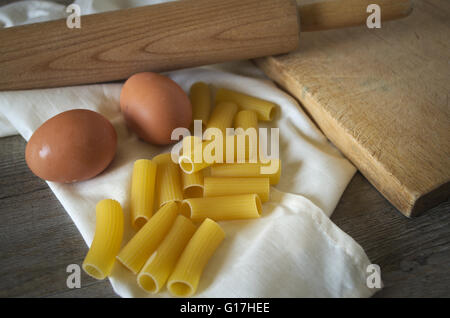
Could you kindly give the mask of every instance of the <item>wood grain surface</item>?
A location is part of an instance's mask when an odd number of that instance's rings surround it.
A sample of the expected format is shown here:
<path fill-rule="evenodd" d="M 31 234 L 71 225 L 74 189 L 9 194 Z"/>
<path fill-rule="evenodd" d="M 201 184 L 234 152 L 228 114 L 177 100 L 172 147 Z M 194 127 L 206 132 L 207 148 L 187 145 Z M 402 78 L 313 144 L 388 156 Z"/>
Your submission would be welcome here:
<path fill-rule="evenodd" d="M 117 297 L 108 281 L 99 282 L 82 273 L 80 289 L 68 289 L 66 285 L 67 274 L 66 267 L 70 264 L 81 264 L 88 250 L 81 236 L 70 218 L 46 184 L 29 171 L 24 160 L 25 141 L 19 136 L 0 138 L 0 297 Z M 380 265 L 385 288 L 374 296 L 378 297 L 450 297 L 450 210 L 450 202 L 444 203 L 430 211 L 424 216 L 413 219 L 406 219 L 392 206 L 358 173 L 351 182 L 332 217 L 333 221 L 360 244 L 366 251 L 371 261 Z"/>
<path fill-rule="evenodd" d="M 73 263 L 81 264 L 88 250 L 78 231 L 69 217 L 51 191 L 43 181 L 35 177 L 28 169 L 24 160 L 25 141 L 19 136 L 0 138 L 0 297 L 117 297 L 107 281 L 99 282 L 82 273 L 81 289 L 67 289 L 66 284 L 67 275 L 66 266 Z M 373 188 L 359 172 L 350 183 L 332 217 L 333 221 L 362 245 L 371 260 L 381 266 L 384 289 L 374 297 L 450 297 L 450 272 L 448 268 L 450 261 L 450 202 L 446 202 L 431 210 L 424 216 L 413 219 L 406 219 Z M 59 0 L 60 3 L 69 4 L 71 0 Z M 12 2 L 17 0 L 7 0 L 1 3 Z"/>
<path fill-rule="evenodd" d="M 450 83 L 450 2 L 446 0 L 417 0 L 413 14 L 407 18 L 382 24 L 382 28 L 377 30 L 362 27 L 311 33 L 302 33 L 300 47 L 295 53 L 260 59 L 256 63 L 273 79 L 299 99 L 305 108 L 327 136 L 359 169 L 382 194 L 407 216 L 414 216 L 447 199 L 450 192 L 450 109 L 449 101 Z"/>
<path fill-rule="evenodd" d="M 352 26 L 365 25 L 368 17 L 367 9 L 370 4 L 376 3 L 383 13 L 381 17 L 382 21 L 392 20 L 406 17 L 412 12 L 412 0 L 340 0 L 338 1 L 323 1 L 310 3 L 299 6 L 301 26 L 301 31 L 315 31 L 340 28 Z M 303 2 L 298 1 L 300 5 Z"/>
<path fill-rule="evenodd" d="M 81 29 L 68 29 L 65 19 L 0 30 L 0 90 L 26 89 L 52 87 L 103 82 L 125 79 L 138 72 L 151 71 L 158 72 L 241 59 L 245 59 L 275 54 L 290 52 L 298 47 L 300 30 L 297 7 L 294 0 L 226 0 L 198 0 L 194 1 L 179 1 L 84 16 L 81 19 Z"/>
<path fill-rule="evenodd" d="M 345 0 L 302 6 L 299 11 L 294 0 L 197 0 L 174 2 L 85 16 L 81 17 L 81 29 L 71 29 L 66 27 L 66 19 L 0 30 L 0 89 L 5 90 L 41 88 L 94 83 L 124 79 L 137 72 L 150 71 L 158 72 L 241 59 L 245 59 L 289 52 L 298 48 L 300 29 L 308 31 L 364 24 L 366 20 L 366 9 L 371 0 Z M 383 19 L 397 19 L 410 13 L 410 0 L 377 0 L 384 12 Z"/>

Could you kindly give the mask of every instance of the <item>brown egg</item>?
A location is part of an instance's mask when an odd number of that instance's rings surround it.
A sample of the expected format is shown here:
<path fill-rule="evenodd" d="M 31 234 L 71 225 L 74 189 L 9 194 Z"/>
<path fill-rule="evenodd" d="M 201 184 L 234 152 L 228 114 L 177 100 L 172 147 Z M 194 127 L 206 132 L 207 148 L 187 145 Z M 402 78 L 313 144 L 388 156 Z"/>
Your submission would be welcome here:
<path fill-rule="evenodd" d="M 177 141 L 171 140 L 172 131 L 176 128 L 180 127 L 189 128 L 192 121 L 192 107 L 189 98 L 179 85 L 169 78 L 159 74 L 147 72 L 133 75 L 125 83 L 122 89 L 120 99 L 121 109 L 129 127 L 142 139 L 152 144 L 163 145 L 171 144 Z"/>
<path fill-rule="evenodd" d="M 95 112 L 88 110 L 77 109 L 64 112 L 53 117 L 40 126 L 34 133 L 27 144 L 25 154 L 26 162 L 33 173 L 45 180 L 68 183 L 90 179 L 103 171 L 113 159 L 116 151 L 117 143 L 117 137 L 114 127 L 105 117 Z"/>

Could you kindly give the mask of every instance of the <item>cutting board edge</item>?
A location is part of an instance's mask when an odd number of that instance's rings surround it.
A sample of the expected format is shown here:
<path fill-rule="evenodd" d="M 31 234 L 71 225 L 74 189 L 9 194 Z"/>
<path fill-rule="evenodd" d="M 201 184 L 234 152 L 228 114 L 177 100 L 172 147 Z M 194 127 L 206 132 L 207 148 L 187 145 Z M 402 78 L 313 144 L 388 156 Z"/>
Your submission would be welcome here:
<path fill-rule="evenodd" d="M 411 211 L 411 217 L 415 217 L 420 215 L 424 212 L 450 199 L 450 180 L 439 185 L 434 189 L 423 195 L 417 199 Z"/>
<path fill-rule="evenodd" d="M 369 151 L 356 142 L 353 136 L 329 114 L 322 108 L 318 106 L 316 101 L 294 80 L 289 80 L 292 76 L 272 57 L 266 57 L 253 60 L 257 66 L 264 71 L 267 76 L 273 80 L 297 99 L 311 118 L 327 137 L 361 172 L 376 189 L 392 204 L 403 214 L 407 217 L 414 217 L 431 208 L 447 200 L 450 189 L 450 180 L 442 184 L 438 184 L 430 191 L 426 193 L 420 193 L 401 183 L 381 162 L 374 160 Z M 338 133 L 332 133 L 331 128 L 340 132 Z M 385 177 L 386 182 L 382 182 Z M 387 182 L 388 178 L 391 182 Z"/>

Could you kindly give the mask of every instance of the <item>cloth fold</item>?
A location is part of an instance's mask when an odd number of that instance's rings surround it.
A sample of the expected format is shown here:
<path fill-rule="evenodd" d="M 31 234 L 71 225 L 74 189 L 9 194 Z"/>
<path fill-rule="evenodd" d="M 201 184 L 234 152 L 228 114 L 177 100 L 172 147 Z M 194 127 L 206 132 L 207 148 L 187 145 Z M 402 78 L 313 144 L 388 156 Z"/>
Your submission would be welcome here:
<path fill-rule="evenodd" d="M 278 117 L 265 127 L 280 127 L 280 155 L 282 162 L 282 175 L 280 183 L 271 189 L 271 198 L 263 207 L 262 217 L 257 220 L 220 222 L 227 236 L 206 268 L 196 296 L 207 297 L 367 297 L 375 292 L 366 286 L 366 269 L 370 262 L 362 248 L 329 219 L 342 194 L 356 170 L 325 138 L 292 97 L 280 90 L 249 62 L 243 61 L 207 67 L 189 69 L 166 73 L 187 92 L 194 82 L 203 81 L 217 87 L 229 88 L 272 101 L 280 105 L 281 111 Z M 44 121 L 63 111 L 76 108 L 90 109 L 101 113 L 113 123 L 119 138 L 117 154 L 113 162 L 102 174 L 91 180 L 73 184 L 47 183 L 75 223 L 87 245 L 91 244 L 95 229 L 95 205 L 100 199 L 113 198 L 121 202 L 125 215 L 125 220 L 129 220 L 129 193 L 133 162 L 141 158 L 150 158 L 162 152 L 170 151 L 170 147 L 157 147 L 142 142 L 128 129 L 120 112 L 119 99 L 122 84 L 100 84 L 94 85 L 24 91 L 0 92 L 0 113 L 3 117 L 0 121 L 0 134 L 13 133 L 12 127 L 27 140 Z M 123 297 L 142 297 L 149 296 L 138 288 L 135 276 L 116 263 L 110 280 L 116 293 Z M 135 1 L 119 1 L 83 0 L 75 2 L 88 10 L 84 14 L 136 5 Z M 0 21 L 16 21 L 13 12 L 33 10 L 39 1 L 27 1 L 0 7 Z M 123 245 L 135 234 L 130 222 L 126 222 Z M 53 10 L 47 1 L 49 12 L 58 12 L 56 4 Z M 169 296 L 165 290 L 157 296 Z M 156 1 L 142 1 L 148 4 Z M 20 24 L 25 21 L 17 19 Z"/>

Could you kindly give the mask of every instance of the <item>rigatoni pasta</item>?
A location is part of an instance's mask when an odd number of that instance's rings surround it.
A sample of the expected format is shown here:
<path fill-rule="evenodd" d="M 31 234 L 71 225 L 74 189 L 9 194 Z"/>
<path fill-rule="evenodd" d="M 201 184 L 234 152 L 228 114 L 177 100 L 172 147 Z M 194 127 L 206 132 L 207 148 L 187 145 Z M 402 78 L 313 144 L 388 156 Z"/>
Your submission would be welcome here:
<path fill-rule="evenodd" d="M 206 132 L 210 132 L 212 140 L 216 140 L 215 144 L 211 144 L 211 151 L 208 151 L 208 145 L 205 145 L 205 153 L 207 154 L 214 153 L 214 158 L 216 163 L 228 162 L 230 159 L 234 161 L 235 157 L 235 145 L 234 140 L 235 136 L 231 136 L 227 135 L 227 128 L 232 128 L 233 126 L 234 118 L 238 110 L 237 104 L 230 102 L 217 103 L 212 113 L 208 123 Z M 232 143 L 230 147 L 231 154 L 227 152 L 227 146 L 230 142 Z M 221 133 L 221 138 L 219 141 L 214 134 Z M 217 131 L 211 130 L 216 129 Z M 228 154 L 230 158 L 227 157 Z"/>
<path fill-rule="evenodd" d="M 258 194 L 262 202 L 267 202 L 269 198 L 270 187 L 269 178 L 254 178 L 232 177 L 205 177 L 204 180 L 204 197 L 210 197 L 225 196 L 243 194 L 251 194 L 253 193 Z"/>
<path fill-rule="evenodd" d="M 161 165 L 166 164 L 174 161 L 172 161 L 171 153 L 163 153 L 158 155 L 154 157 L 153 157 L 152 161 L 158 165 Z"/>
<path fill-rule="evenodd" d="M 256 112 L 249 110 L 242 110 L 237 113 L 235 118 L 234 125 L 235 128 L 242 128 L 244 131 L 250 128 L 258 129 L 258 117 L 256 113 Z"/>
<path fill-rule="evenodd" d="M 137 284 L 146 292 L 157 293 L 167 284 L 168 291 L 174 296 L 187 297 L 195 293 L 205 266 L 225 237 L 225 233 L 215 221 L 238 220 L 260 218 L 262 211 L 262 203 L 268 201 L 270 196 L 270 186 L 278 183 L 281 175 L 281 160 L 258 158 L 259 150 L 264 150 L 266 135 L 264 130 L 259 131 L 259 121 L 271 121 L 278 106 L 274 103 L 238 92 L 222 88 L 217 89 L 215 107 L 211 108 L 211 92 L 207 83 L 197 82 L 190 87 L 190 98 L 193 109 L 193 120 L 202 120 L 202 136 L 186 136 L 182 142 L 182 150 L 173 149 L 179 156 L 179 162 L 172 161 L 172 153 L 163 153 L 151 159 L 138 160 L 134 163 L 131 187 L 130 208 L 132 225 L 140 230 L 120 249 L 123 232 L 123 214 L 119 204 L 112 200 L 101 201 L 97 207 L 97 222 L 94 240 L 82 268 L 90 275 L 100 280 L 110 275 L 115 259 L 137 276 Z M 271 148 L 271 157 L 275 158 L 277 149 Z M 198 121 L 194 128 L 194 133 L 199 134 Z M 202 222 L 197 230 L 195 222 Z M 277 137 L 272 133 L 271 143 Z M 152 216 L 154 208 L 157 212 Z"/>
<path fill-rule="evenodd" d="M 123 211 L 119 203 L 115 200 L 107 199 L 99 202 L 96 206 L 96 226 L 94 238 L 87 255 L 84 260 L 82 267 L 85 272 L 92 277 L 101 280 L 109 276 L 113 267 L 117 253 L 118 253 L 121 245 L 123 235 L 124 223 Z"/>
<path fill-rule="evenodd" d="M 169 202 L 181 202 L 183 199 L 183 195 L 181 181 L 181 173 L 179 165 L 173 162 L 170 153 L 164 153 L 166 154 L 158 155 L 152 160 L 157 163 L 157 169 L 156 180 L 157 188 L 156 192 L 158 201 L 157 202 L 157 208 L 158 208 Z"/>
<path fill-rule="evenodd" d="M 183 138 L 182 145 L 182 154 L 179 158 L 179 165 L 182 171 L 188 174 L 194 173 L 204 169 L 215 163 L 213 162 L 206 162 L 203 157 L 203 151 L 204 147 L 208 145 L 211 141 L 202 142 L 200 137 L 193 136 L 188 136 Z"/>
<path fill-rule="evenodd" d="M 262 211 L 261 200 L 257 194 L 245 194 L 241 195 L 199 198 L 185 199 L 182 204 L 180 210 L 181 214 L 189 217 L 195 221 L 201 221 L 207 218 L 217 221 L 259 218 Z"/>
<path fill-rule="evenodd" d="M 150 160 L 141 159 L 135 162 L 133 167 L 130 205 L 131 215 L 131 220 L 133 227 L 138 228 L 145 224 L 152 215 L 154 206 L 155 188 L 157 165 Z"/>
<path fill-rule="evenodd" d="M 225 237 L 225 233 L 217 223 L 209 219 L 205 219 L 191 239 L 179 259 L 173 272 L 168 279 L 168 290 L 172 295 L 180 297 L 188 297 L 194 294 L 197 289 L 200 278 L 206 265 L 214 253 Z"/>
<path fill-rule="evenodd" d="M 258 152 L 258 119 L 257 115 L 254 111 L 248 110 L 244 110 L 237 113 L 235 118 L 235 122 L 234 124 L 236 137 L 235 139 L 236 147 L 235 145 L 236 153 L 235 157 L 237 160 L 237 162 L 257 162 Z"/>
<path fill-rule="evenodd" d="M 179 159 L 179 163 L 180 167 L 185 173 L 190 174 L 204 169 L 215 163 L 220 163 L 225 161 L 226 147 L 227 140 L 234 137 L 226 136 L 226 129 L 232 127 L 234 117 L 237 111 L 237 107 L 236 104 L 227 102 L 216 105 L 211 115 L 207 125 L 207 131 L 211 140 L 203 141 L 199 136 L 188 136 L 184 138 L 182 143 L 183 149 L 182 154 Z M 220 134 L 220 140 L 215 140 L 217 134 Z"/>
<path fill-rule="evenodd" d="M 281 174 L 281 160 L 277 159 L 273 159 L 268 163 L 256 163 L 218 164 L 211 167 L 211 176 L 216 177 L 260 177 L 264 178 L 268 177 L 272 186 L 278 184 Z"/>
<path fill-rule="evenodd" d="M 238 92 L 231 90 L 223 88 L 219 88 L 216 93 L 216 103 L 227 102 L 233 102 L 237 104 L 241 109 L 248 110 L 252 110 L 258 114 L 258 119 L 262 121 L 271 121 L 273 118 L 278 107 L 278 105 L 272 102 L 267 101 L 262 99 Z"/>
<path fill-rule="evenodd" d="M 192 85 L 190 89 L 190 98 L 192 106 L 192 113 L 193 121 L 198 120 L 202 120 L 202 126 L 206 127 L 209 119 L 211 108 L 211 93 L 208 85 L 202 82 L 197 82 Z"/>
<path fill-rule="evenodd" d="M 213 110 L 207 125 L 207 128 L 216 128 L 220 130 L 225 137 L 227 127 L 228 128 L 233 127 L 233 121 L 238 109 L 237 105 L 235 103 L 228 101 L 217 103 Z"/>
<path fill-rule="evenodd" d="M 183 190 L 183 194 L 184 198 L 192 198 L 203 197 L 204 187 L 204 182 L 203 171 L 198 171 L 194 173 L 190 174 L 188 174 L 183 171 L 182 172 Z"/>
<path fill-rule="evenodd" d="M 150 256 L 154 252 L 169 230 L 178 214 L 179 210 L 178 202 L 169 202 L 162 207 L 133 237 L 122 249 L 116 258 L 127 268 L 135 274 L 137 274 Z"/>
<path fill-rule="evenodd" d="M 159 292 L 166 282 L 168 277 L 172 272 L 182 252 L 196 230 L 195 226 L 191 220 L 181 215 L 178 215 L 172 227 L 167 235 L 157 249 L 154 255 L 150 257 L 142 269 L 137 278 L 138 284 L 141 288 L 150 293 L 155 293 Z"/>

